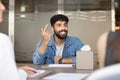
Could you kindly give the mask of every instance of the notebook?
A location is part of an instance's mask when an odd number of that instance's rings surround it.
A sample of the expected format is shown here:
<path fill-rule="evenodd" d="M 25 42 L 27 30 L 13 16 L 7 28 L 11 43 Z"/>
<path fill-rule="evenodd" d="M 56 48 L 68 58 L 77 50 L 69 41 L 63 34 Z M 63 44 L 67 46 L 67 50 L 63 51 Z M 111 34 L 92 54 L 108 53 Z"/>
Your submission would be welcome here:
<path fill-rule="evenodd" d="M 51 75 L 43 78 L 43 79 L 48 80 L 84 80 L 82 79 L 86 77 L 90 74 L 84 73 L 58 73 Z"/>
<path fill-rule="evenodd" d="M 61 68 L 59 67 L 64 68 L 69 68 L 67 67 L 71 68 L 74 67 L 75 64 L 49 64 L 48 67 L 57 67 Z"/>

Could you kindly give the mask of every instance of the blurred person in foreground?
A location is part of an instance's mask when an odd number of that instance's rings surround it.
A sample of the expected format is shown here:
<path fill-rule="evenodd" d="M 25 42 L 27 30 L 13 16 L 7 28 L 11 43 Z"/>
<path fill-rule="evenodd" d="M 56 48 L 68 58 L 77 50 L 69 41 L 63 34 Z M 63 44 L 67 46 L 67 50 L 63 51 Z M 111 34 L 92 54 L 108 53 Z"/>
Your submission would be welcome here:
<path fill-rule="evenodd" d="M 97 70 L 90 75 L 87 80 L 120 80 L 120 30 L 115 30 L 114 32 L 112 31 L 106 32 L 102 34 L 98 40 L 97 47 L 98 45 L 97 50 L 98 48 L 98 52 L 99 68 L 101 68 Z"/>
<path fill-rule="evenodd" d="M 2 33 L 0 33 L 0 80 L 26 80 L 28 76 L 28 75 L 32 74 L 36 72 L 36 69 L 26 66 L 21 67 L 17 68 L 15 60 L 14 52 L 12 43 L 11 42 L 11 41 L 8 36 Z M 3 13 L 5 10 L 5 8 L 1 1 L 1 0 L 0 1 L 0 24 L 3 20 Z"/>

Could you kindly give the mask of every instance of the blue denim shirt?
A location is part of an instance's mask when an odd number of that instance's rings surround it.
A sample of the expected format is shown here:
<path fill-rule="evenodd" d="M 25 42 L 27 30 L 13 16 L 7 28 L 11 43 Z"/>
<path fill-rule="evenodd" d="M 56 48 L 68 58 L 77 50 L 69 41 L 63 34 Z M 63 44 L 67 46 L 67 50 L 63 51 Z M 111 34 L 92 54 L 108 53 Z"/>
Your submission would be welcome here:
<path fill-rule="evenodd" d="M 52 38 L 48 44 L 48 46 L 45 53 L 44 54 L 39 52 L 38 50 L 42 42 L 42 39 L 38 42 L 36 47 L 37 47 L 33 55 L 33 63 L 36 64 L 54 64 L 54 58 L 56 55 L 55 51 L 56 53 L 56 48 L 54 38 L 53 36 Z M 62 55 L 63 58 L 73 58 L 73 62 L 75 65 L 76 61 L 76 51 L 80 50 L 83 45 L 83 44 L 79 38 L 67 36 L 64 46 L 64 47 Z"/>

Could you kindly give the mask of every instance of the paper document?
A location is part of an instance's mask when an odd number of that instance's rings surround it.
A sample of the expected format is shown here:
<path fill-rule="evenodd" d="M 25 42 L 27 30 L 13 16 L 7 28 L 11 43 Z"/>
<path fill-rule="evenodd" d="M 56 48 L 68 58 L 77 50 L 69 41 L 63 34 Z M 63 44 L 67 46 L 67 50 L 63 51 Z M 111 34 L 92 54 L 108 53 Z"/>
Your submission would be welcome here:
<path fill-rule="evenodd" d="M 85 74 L 79 73 L 58 73 L 44 78 L 44 79 L 53 80 L 81 80 L 89 75 L 90 74 L 87 74 L 83 73 Z"/>
<path fill-rule="evenodd" d="M 45 70 L 37 70 L 37 73 L 35 73 L 31 75 L 27 76 L 30 78 L 32 78 L 42 74 L 45 73 Z"/>
<path fill-rule="evenodd" d="M 73 67 L 75 65 L 73 64 L 49 64 L 48 67 Z"/>

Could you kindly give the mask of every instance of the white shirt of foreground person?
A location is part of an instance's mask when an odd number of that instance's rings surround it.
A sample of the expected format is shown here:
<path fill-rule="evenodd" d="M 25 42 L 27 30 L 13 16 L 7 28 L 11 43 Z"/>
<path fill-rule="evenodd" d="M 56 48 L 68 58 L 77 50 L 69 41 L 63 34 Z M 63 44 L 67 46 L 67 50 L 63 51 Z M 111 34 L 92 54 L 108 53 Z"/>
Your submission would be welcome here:
<path fill-rule="evenodd" d="M 112 65 L 98 70 L 92 73 L 86 80 L 120 80 L 120 64 L 114 64 L 116 65 Z"/>
<path fill-rule="evenodd" d="M 27 74 L 24 70 L 18 69 L 20 70 L 17 69 L 15 60 L 13 47 L 11 42 L 8 36 L 2 33 L 0 33 L 0 80 L 26 80 L 27 78 Z"/>

